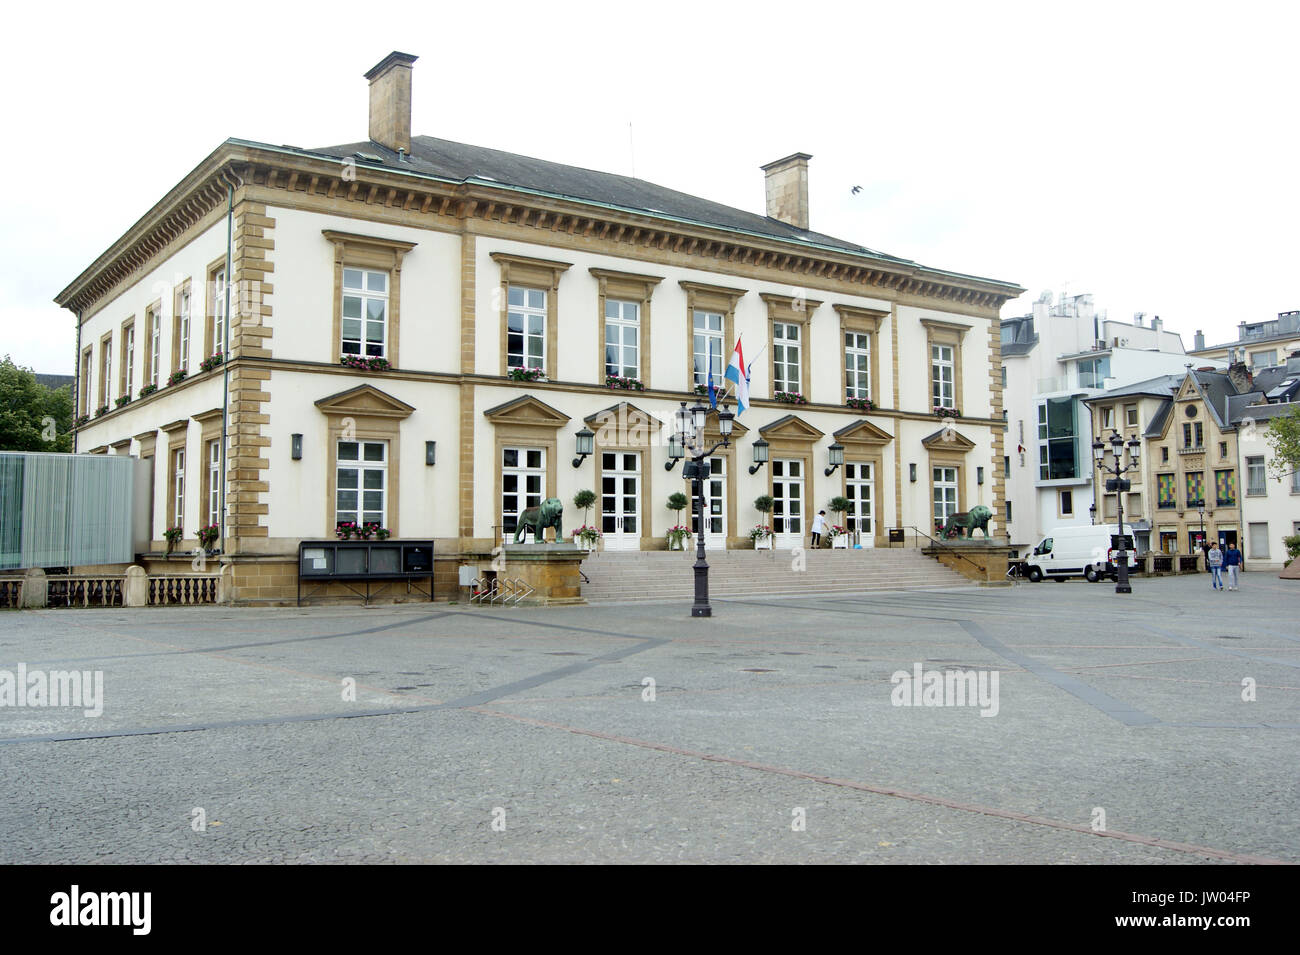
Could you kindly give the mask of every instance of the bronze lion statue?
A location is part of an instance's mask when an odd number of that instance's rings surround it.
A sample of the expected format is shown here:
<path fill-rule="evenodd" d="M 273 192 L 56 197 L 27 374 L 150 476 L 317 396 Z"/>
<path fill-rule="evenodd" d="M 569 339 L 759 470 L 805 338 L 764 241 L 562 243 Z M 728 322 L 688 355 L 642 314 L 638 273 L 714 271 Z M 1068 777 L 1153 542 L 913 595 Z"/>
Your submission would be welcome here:
<path fill-rule="evenodd" d="M 527 508 L 520 514 L 514 540 L 515 543 L 521 543 L 529 530 L 533 533 L 537 542 L 545 542 L 544 528 L 555 527 L 555 542 L 560 543 L 563 535 L 562 526 L 563 501 L 556 498 L 548 498 L 543 501 L 540 506 Z"/>

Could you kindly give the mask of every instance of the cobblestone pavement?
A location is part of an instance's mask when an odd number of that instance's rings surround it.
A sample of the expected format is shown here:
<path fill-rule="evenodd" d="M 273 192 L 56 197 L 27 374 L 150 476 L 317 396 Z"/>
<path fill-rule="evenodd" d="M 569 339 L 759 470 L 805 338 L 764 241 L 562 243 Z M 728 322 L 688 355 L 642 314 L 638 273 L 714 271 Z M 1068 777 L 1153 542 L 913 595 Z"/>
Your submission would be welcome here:
<path fill-rule="evenodd" d="M 1212 592 L 1206 577 L 1137 579 L 1130 597 L 1080 582 L 952 591 L 875 593 L 822 599 L 716 601 L 712 620 L 692 620 L 686 604 L 644 603 L 556 609 L 475 609 L 437 604 L 370 608 L 77 610 L 0 613 L 0 671 L 102 670 L 103 715 L 87 718 L 81 708 L 0 706 L 0 862 L 669 862 L 1103 863 L 1299 862 L 1300 585 L 1248 574 L 1239 593 Z M 996 707 L 892 705 L 902 688 L 891 675 L 930 671 L 998 675 Z"/>

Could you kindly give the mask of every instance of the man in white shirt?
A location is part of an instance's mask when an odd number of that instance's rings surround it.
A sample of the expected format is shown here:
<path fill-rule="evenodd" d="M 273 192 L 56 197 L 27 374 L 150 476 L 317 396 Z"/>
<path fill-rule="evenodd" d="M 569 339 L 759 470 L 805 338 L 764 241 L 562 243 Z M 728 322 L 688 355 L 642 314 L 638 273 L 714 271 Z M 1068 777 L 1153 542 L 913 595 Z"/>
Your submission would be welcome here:
<path fill-rule="evenodd" d="M 818 549 L 821 545 L 821 538 L 826 530 L 826 524 L 825 511 L 821 510 L 814 520 L 811 530 L 811 546 Z"/>

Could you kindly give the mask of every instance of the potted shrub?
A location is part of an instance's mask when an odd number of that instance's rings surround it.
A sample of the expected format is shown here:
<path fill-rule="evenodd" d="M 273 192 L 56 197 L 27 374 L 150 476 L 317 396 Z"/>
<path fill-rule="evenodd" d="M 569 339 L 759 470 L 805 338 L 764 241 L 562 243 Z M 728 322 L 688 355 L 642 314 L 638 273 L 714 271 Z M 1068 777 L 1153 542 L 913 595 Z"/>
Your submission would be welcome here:
<path fill-rule="evenodd" d="M 596 501 L 596 496 L 593 490 L 588 489 L 578 490 L 573 499 L 574 508 L 583 511 L 583 524 L 586 525 L 589 510 L 593 506 Z"/>
<path fill-rule="evenodd" d="M 602 536 L 601 532 L 595 527 L 589 526 L 584 523 L 581 527 L 572 531 L 571 535 L 575 545 L 589 552 L 596 549 Z"/>
<path fill-rule="evenodd" d="M 197 538 L 200 545 L 205 551 L 211 554 L 213 546 L 219 535 L 219 527 L 215 524 L 200 527 L 196 533 Z"/>
<path fill-rule="evenodd" d="M 845 531 L 846 522 L 844 515 L 851 509 L 852 504 L 846 497 L 837 495 L 831 499 L 828 505 L 831 510 L 840 515 L 840 524 L 832 526 L 829 536 L 833 548 L 847 548 L 849 544 L 849 536 Z"/>
<path fill-rule="evenodd" d="M 183 536 L 183 529 L 180 527 L 168 527 L 165 531 L 163 536 L 166 542 L 166 553 L 171 554 L 175 548 L 176 544 L 180 542 Z"/>
<path fill-rule="evenodd" d="M 774 506 L 774 498 L 769 495 L 762 495 L 754 500 L 754 506 L 765 518 L 751 530 L 750 536 L 754 543 L 755 549 L 772 549 L 773 540 L 772 535 L 772 528 L 767 518 Z"/>
<path fill-rule="evenodd" d="M 692 537 L 692 533 L 690 528 L 684 525 L 679 524 L 670 528 L 667 532 L 666 537 L 669 550 L 684 550 L 684 542 Z"/>

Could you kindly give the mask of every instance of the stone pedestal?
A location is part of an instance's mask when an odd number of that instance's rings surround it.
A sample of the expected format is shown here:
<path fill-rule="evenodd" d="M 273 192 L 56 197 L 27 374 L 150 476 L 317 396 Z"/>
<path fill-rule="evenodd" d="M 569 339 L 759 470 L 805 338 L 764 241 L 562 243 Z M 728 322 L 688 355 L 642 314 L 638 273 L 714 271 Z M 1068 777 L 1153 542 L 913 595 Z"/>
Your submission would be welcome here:
<path fill-rule="evenodd" d="M 497 571 L 497 579 L 523 580 L 534 592 L 518 602 L 522 604 L 547 606 L 585 604 L 581 594 L 580 564 L 589 554 L 572 543 L 544 543 L 540 544 L 507 544 L 504 548 L 504 562 Z"/>
<path fill-rule="evenodd" d="M 21 608 L 43 608 L 48 606 L 48 589 L 46 575 L 43 569 L 33 567 L 25 572 L 21 595 Z"/>
<path fill-rule="evenodd" d="M 1012 549 L 1009 545 L 992 540 L 960 539 L 945 541 L 943 545 L 931 545 L 923 548 L 923 553 L 937 559 L 941 563 L 983 586 L 1010 586 L 1006 576 L 1009 564 L 1009 556 Z"/>

